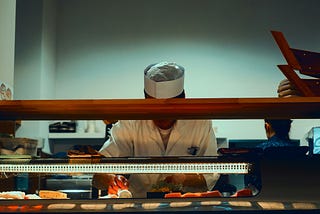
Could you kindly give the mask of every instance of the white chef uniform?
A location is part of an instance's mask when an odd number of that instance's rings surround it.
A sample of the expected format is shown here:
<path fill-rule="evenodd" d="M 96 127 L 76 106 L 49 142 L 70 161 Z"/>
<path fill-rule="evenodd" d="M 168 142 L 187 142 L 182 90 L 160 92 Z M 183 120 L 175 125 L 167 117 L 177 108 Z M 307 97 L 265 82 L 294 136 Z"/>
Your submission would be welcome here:
<path fill-rule="evenodd" d="M 169 139 L 166 149 L 162 140 L 158 129 L 151 120 L 129 120 L 127 121 L 119 121 L 112 127 L 110 138 L 103 146 L 99 152 L 107 157 L 150 157 L 155 156 L 159 157 L 170 156 L 193 156 L 190 151 L 190 148 L 196 148 L 194 156 L 213 156 L 217 154 L 216 139 L 212 127 L 211 121 L 207 120 L 178 120 L 173 127 Z M 159 179 L 163 179 L 167 175 L 153 174 L 132 174 L 129 179 L 130 187 L 134 197 L 146 197 L 146 192 L 150 191 L 152 187 Z M 214 186 L 214 185 L 219 176 L 215 174 L 210 175 L 206 174 L 205 176 L 209 190 Z"/>
<path fill-rule="evenodd" d="M 101 147 L 100 153 L 108 157 L 150 157 L 155 156 L 159 157 L 172 156 L 213 156 L 217 154 L 217 145 L 215 136 L 213 130 L 211 120 L 177 120 L 171 130 L 159 130 L 152 120 L 131 120 L 127 121 L 118 121 L 111 130 L 110 137 L 108 141 Z M 181 95 L 184 91 L 184 68 L 172 62 L 162 62 L 148 66 L 144 71 L 144 89 L 146 94 L 154 98 L 172 98 Z M 158 180 L 163 178 L 168 175 L 160 174 L 132 174 L 129 179 L 130 187 L 134 197 L 146 197 L 146 192 L 151 190 L 152 184 L 156 184 Z M 217 174 L 204 175 L 209 189 L 213 187 L 219 175 Z"/>

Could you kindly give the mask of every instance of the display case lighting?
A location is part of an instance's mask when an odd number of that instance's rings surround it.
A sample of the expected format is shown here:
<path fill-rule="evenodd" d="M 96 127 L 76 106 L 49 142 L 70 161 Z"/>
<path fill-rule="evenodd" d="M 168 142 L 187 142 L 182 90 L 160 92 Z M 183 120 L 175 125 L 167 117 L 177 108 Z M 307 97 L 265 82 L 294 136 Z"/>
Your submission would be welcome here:
<path fill-rule="evenodd" d="M 62 163 L 58 164 L 0 164 L 0 172 L 17 172 L 21 173 L 25 172 L 30 173 L 97 173 L 131 174 L 150 173 L 212 173 L 235 174 L 246 174 L 249 172 L 250 164 L 248 163 L 110 163 L 88 164 L 73 164 Z"/>

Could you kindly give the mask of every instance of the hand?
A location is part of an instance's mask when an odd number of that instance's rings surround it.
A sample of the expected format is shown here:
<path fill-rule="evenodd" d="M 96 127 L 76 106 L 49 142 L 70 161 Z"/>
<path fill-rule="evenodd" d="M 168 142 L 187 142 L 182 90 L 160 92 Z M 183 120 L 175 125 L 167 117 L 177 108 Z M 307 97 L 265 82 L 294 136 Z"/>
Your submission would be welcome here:
<path fill-rule="evenodd" d="M 114 179 L 111 183 L 108 188 L 108 194 L 118 194 L 118 191 L 121 190 L 128 190 L 129 186 L 129 182 L 128 181 L 124 176 L 120 175 L 116 175 L 114 178 Z"/>
<path fill-rule="evenodd" d="M 108 194 L 117 194 L 119 189 L 123 190 L 124 189 L 128 189 L 129 187 L 129 183 L 127 179 L 123 176 L 122 175 L 106 174 L 95 174 L 93 177 L 92 186 L 98 189 L 104 190 L 108 190 Z"/>
<path fill-rule="evenodd" d="M 278 97 L 290 97 L 301 96 L 300 92 L 296 89 L 294 85 L 292 85 L 290 81 L 286 79 L 284 79 L 279 83 L 277 93 L 278 93 Z"/>

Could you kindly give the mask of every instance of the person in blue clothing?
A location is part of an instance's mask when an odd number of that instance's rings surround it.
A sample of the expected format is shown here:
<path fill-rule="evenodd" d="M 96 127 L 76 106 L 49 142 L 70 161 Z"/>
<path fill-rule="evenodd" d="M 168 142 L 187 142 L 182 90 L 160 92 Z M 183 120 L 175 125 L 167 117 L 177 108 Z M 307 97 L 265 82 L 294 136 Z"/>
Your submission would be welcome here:
<path fill-rule="evenodd" d="M 256 146 L 258 148 L 262 149 L 265 156 L 268 153 L 273 155 L 275 153 L 270 153 L 269 149 L 282 147 L 287 150 L 287 147 L 295 146 L 295 145 L 290 139 L 289 134 L 291 127 L 292 120 L 290 119 L 265 119 L 264 122 L 265 132 L 268 139 L 268 140 L 261 143 Z M 254 195 L 258 193 L 261 189 L 261 182 L 260 178 L 261 178 L 259 170 L 257 171 L 253 171 L 252 170 L 250 174 L 245 175 L 244 180 L 245 178 L 245 187 L 251 189 Z M 282 155 L 286 154 L 280 153 L 278 154 Z"/>
<path fill-rule="evenodd" d="M 266 148 L 273 147 L 277 147 L 294 146 L 290 139 L 289 134 L 291 127 L 292 120 L 290 119 L 265 119 L 265 129 L 268 140 L 262 143 L 257 145 L 257 147 L 262 149 L 265 150 Z"/>

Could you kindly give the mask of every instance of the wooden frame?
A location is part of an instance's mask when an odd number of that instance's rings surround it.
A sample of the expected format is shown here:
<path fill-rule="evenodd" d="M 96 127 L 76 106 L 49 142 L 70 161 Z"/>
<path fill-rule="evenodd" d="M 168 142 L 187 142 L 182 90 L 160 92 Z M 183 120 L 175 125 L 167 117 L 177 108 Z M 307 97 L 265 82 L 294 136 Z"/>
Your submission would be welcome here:
<path fill-rule="evenodd" d="M 277 44 L 288 64 L 289 65 L 278 65 L 279 68 L 286 77 L 295 87 L 303 96 L 320 96 L 320 79 L 301 79 L 295 72 L 296 69 L 302 74 L 318 78 L 320 77 L 320 53 L 313 52 L 297 49 L 291 48 L 289 45 L 282 32 L 276 31 L 271 31 L 272 34 Z"/>

